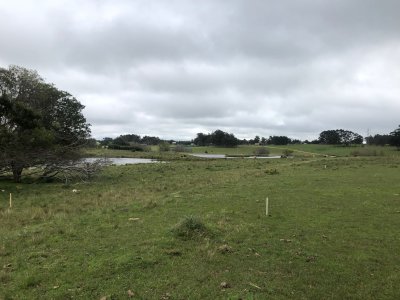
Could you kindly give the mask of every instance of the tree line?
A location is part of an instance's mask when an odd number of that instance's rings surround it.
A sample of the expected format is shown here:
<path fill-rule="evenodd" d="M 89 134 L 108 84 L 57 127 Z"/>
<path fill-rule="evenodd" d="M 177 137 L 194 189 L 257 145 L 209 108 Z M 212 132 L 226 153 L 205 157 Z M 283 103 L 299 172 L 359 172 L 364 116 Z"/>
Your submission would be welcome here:
<path fill-rule="evenodd" d="M 146 136 L 142 137 L 136 134 L 125 134 L 113 139 L 108 137 L 98 142 L 101 146 L 105 146 L 112 149 L 121 149 L 128 150 L 143 151 L 145 145 L 158 145 L 167 143 L 170 144 L 175 143 L 188 145 L 192 144 L 198 146 L 235 147 L 239 145 L 277 145 L 300 144 L 321 144 L 346 146 L 363 144 L 364 137 L 357 133 L 347 130 L 342 129 L 326 130 L 320 133 L 318 139 L 311 141 L 306 140 L 302 141 L 298 139 L 293 139 L 286 136 L 274 136 L 264 137 L 256 136 L 252 139 L 239 139 L 232 133 L 225 132 L 219 129 L 209 133 L 197 133 L 196 137 L 189 141 L 185 141 L 163 140 L 158 137 L 150 136 Z M 400 147 L 399 143 L 400 135 L 399 128 L 389 134 L 370 136 L 365 138 L 366 143 L 370 145 L 377 145 L 381 146 L 388 145 Z"/>

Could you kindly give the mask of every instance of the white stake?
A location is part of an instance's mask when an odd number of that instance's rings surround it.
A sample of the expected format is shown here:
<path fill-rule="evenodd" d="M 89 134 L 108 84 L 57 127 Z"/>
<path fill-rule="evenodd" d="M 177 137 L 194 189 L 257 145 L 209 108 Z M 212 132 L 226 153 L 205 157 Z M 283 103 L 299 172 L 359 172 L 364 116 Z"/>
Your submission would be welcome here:
<path fill-rule="evenodd" d="M 269 200 L 267 196 L 266 201 L 266 216 L 268 216 L 268 208 L 269 202 L 268 204 Z"/>
<path fill-rule="evenodd" d="M 9 203 L 9 207 L 12 208 L 12 195 L 10 192 Z"/>

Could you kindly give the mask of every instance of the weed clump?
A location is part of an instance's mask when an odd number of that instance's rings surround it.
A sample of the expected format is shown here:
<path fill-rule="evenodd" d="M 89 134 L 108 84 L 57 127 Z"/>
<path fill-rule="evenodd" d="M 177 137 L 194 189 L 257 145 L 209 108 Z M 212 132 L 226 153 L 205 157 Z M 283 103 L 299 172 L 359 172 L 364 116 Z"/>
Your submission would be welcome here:
<path fill-rule="evenodd" d="M 279 171 L 275 168 L 271 168 L 273 169 L 268 169 L 264 171 L 266 174 L 271 175 L 278 175 L 279 173 Z"/>
<path fill-rule="evenodd" d="M 207 236 L 210 234 L 210 230 L 208 228 L 201 219 L 195 216 L 187 216 L 177 224 L 176 224 L 172 230 L 172 232 L 176 237 L 187 240 Z"/>

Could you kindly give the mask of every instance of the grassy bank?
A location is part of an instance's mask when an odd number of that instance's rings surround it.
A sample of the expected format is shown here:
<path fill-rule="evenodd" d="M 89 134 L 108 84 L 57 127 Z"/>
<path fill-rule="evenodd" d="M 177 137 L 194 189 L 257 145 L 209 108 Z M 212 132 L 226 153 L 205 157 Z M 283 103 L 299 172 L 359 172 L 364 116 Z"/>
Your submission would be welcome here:
<path fill-rule="evenodd" d="M 394 147 L 387 146 L 383 147 L 379 146 L 349 146 L 349 147 L 329 145 L 297 144 L 293 145 L 284 145 L 280 146 L 274 145 L 261 146 L 245 145 L 230 148 L 228 147 L 216 147 L 210 146 L 198 147 L 200 146 L 187 147 L 189 152 L 177 153 L 173 151 L 174 146 L 171 147 L 172 150 L 168 152 L 158 152 L 158 146 L 152 146 L 150 152 L 135 152 L 124 150 L 118 150 L 95 148 L 85 150 L 88 156 L 95 156 L 100 157 L 104 156 L 111 157 L 138 157 L 171 160 L 175 160 L 187 156 L 192 153 L 224 154 L 228 156 L 253 156 L 257 149 L 265 147 L 270 151 L 269 156 L 281 155 L 286 150 L 293 151 L 293 155 L 300 157 L 312 157 L 335 156 L 339 156 L 343 157 L 348 156 L 389 156 L 400 157 L 400 152 Z"/>
<path fill-rule="evenodd" d="M 400 279 L 399 235 L 400 219 L 399 158 L 390 156 L 357 158 L 317 158 L 304 158 L 269 160 L 180 160 L 162 164 L 115 166 L 109 167 L 100 177 L 89 183 L 78 183 L 68 186 L 57 183 L 45 184 L 17 184 L 3 181 L 0 184 L 0 228 L 0 299 L 99 299 L 105 296 L 109 299 L 127 299 L 129 290 L 138 299 L 327 299 L 353 298 L 358 299 L 395 299 L 400 297 L 398 283 Z M 265 216 L 265 199 L 268 195 L 270 202 L 270 216 Z M 13 193 L 13 208 L 8 210 L 8 192 Z"/>

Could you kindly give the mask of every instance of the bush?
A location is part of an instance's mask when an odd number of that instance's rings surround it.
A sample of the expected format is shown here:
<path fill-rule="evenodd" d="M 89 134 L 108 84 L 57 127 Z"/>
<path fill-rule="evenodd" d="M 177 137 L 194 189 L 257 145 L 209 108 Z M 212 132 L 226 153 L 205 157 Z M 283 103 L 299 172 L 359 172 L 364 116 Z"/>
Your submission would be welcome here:
<path fill-rule="evenodd" d="M 283 150 L 282 154 L 285 156 L 291 156 L 292 155 L 294 151 L 289 149 L 284 149 L 286 150 Z"/>
<path fill-rule="evenodd" d="M 172 230 L 172 231 L 176 237 L 184 239 L 192 239 L 204 236 L 207 236 L 210 232 L 206 225 L 203 222 L 200 218 L 193 216 L 187 216 L 176 225 L 175 226 Z"/>
<path fill-rule="evenodd" d="M 170 147 L 169 143 L 165 142 L 161 143 L 159 145 L 159 151 L 162 152 L 166 152 L 170 151 Z"/>
<path fill-rule="evenodd" d="M 192 149 L 188 147 L 186 147 L 183 145 L 176 145 L 173 149 L 174 152 L 192 152 Z"/>
<path fill-rule="evenodd" d="M 254 152 L 255 155 L 261 155 L 268 156 L 270 152 L 268 148 L 264 147 L 260 147 L 254 150 Z"/>

